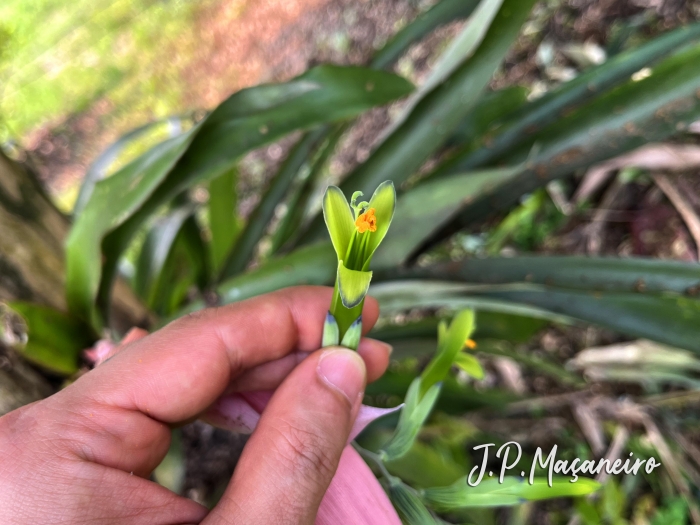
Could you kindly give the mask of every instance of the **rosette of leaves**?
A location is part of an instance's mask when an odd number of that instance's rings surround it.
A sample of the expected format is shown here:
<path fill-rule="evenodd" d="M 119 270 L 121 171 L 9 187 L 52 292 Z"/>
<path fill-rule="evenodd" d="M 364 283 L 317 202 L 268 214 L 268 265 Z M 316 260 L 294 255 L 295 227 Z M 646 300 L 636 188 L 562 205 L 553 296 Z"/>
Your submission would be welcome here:
<path fill-rule="evenodd" d="M 455 234 L 518 208 L 520 200 L 555 179 L 573 180 L 572 175 L 649 143 L 684 137 L 689 124 L 700 118 L 700 24 L 693 24 L 649 38 L 633 38 L 620 52 L 533 100 L 519 85 L 492 91 L 492 80 L 531 13 L 534 0 L 442 0 L 395 36 L 367 67 L 320 66 L 282 84 L 262 85 L 239 91 L 191 127 L 133 159 L 121 158 L 121 169 L 90 180 L 66 246 L 66 287 L 70 330 L 54 314 L 34 323 L 27 312 L 29 344 L 55 340 L 57 334 L 70 334 L 69 344 L 52 347 L 67 375 L 77 369 L 80 348 L 118 326 L 110 313 L 111 293 L 121 268 L 136 267 L 132 283 L 145 302 L 153 303 L 161 322 L 213 304 L 226 304 L 299 283 L 336 286 L 331 313 L 338 329 L 328 340 L 341 342 L 359 314 L 369 280 L 385 318 L 417 308 L 427 316 L 475 308 L 482 331 L 487 329 L 486 316 L 508 320 L 507 330 L 492 330 L 491 338 L 515 343 L 514 316 L 532 322 L 585 322 L 634 338 L 643 338 L 700 353 L 697 327 L 700 322 L 700 268 L 697 264 L 636 258 L 549 257 L 528 255 L 442 260 L 434 247 L 445 241 L 462 242 Z M 399 456 L 435 407 L 464 412 L 505 398 L 493 389 L 469 393 L 443 372 L 457 366 L 476 376 L 480 369 L 472 354 L 446 344 L 441 337 L 437 356 L 456 355 L 427 367 L 417 382 L 414 373 L 392 374 L 369 386 L 373 392 L 407 399 L 396 438 L 383 451 Z M 335 196 L 344 215 L 345 249 L 328 242 L 323 219 L 313 205 L 319 189 L 327 186 L 330 165 L 353 119 L 368 110 L 411 97 L 366 159 L 340 180 Z M 358 215 L 345 197 L 360 189 L 367 195 L 387 179 L 394 182 L 398 195 L 392 227 L 366 266 L 368 250 L 348 258 L 348 247 L 358 219 L 372 207 L 371 199 Z M 236 181 L 243 156 L 296 131 L 300 136 L 247 218 L 238 213 Z M 464 28 L 448 46 L 418 90 L 403 78 L 388 72 L 410 45 L 445 23 L 470 17 Z M 364 215 L 366 246 L 385 224 L 375 207 L 374 215 Z M 392 337 L 412 338 L 421 326 L 396 323 Z M 424 319 L 430 330 L 419 334 L 434 343 L 436 318 Z M 56 367 L 51 355 L 35 351 L 31 358 Z M 208 190 L 209 200 L 192 198 L 203 189 Z"/>

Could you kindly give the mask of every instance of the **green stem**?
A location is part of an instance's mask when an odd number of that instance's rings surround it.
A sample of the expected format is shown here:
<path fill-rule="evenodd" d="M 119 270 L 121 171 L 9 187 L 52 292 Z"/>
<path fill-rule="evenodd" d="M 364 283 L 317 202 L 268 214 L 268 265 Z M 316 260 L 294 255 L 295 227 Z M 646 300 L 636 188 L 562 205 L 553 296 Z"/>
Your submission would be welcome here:
<path fill-rule="evenodd" d="M 330 308 L 330 312 L 335 318 L 339 328 L 339 338 L 341 342 L 348 329 L 357 318 L 361 315 L 365 299 L 356 306 L 350 309 L 346 308 L 342 303 L 339 292 L 337 283 L 336 281 Z"/>
<path fill-rule="evenodd" d="M 351 442 L 354 449 L 366 460 L 370 461 L 376 465 L 383 476 L 390 482 L 395 479 L 388 471 L 382 459 L 379 455 L 364 448 L 359 445 L 355 442 Z"/>

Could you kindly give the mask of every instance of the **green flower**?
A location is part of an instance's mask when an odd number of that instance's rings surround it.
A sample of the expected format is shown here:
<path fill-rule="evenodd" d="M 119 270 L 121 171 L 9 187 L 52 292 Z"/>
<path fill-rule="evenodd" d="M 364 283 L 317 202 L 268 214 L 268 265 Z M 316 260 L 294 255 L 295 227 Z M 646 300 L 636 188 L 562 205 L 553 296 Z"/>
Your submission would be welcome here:
<path fill-rule="evenodd" d="M 334 186 L 329 186 L 323 198 L 323 214 L 338 260 L 337 276 L 334 295 L 330 313 L 338 323 L 339 338 L 342 339 L 348 329 L 359 317 L 362 305 L 370 284 L 372 273 L 369 268 L 373 254 L 387 233 L 395 210 L 396 195 L 393 181 L 386 181 L 377 188 L 369 202 L 355 203 L 363 192 L 354 192 L 350 204 L 340 189 Z"/>

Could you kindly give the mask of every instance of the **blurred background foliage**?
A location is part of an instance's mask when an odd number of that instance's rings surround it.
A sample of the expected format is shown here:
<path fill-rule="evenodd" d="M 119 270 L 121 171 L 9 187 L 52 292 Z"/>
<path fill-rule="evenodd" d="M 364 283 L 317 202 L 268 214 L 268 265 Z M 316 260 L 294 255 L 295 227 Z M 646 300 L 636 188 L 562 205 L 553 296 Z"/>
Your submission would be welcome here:
<path fill-rule="evenodd" d="M 700 436 L 697 417 L 699 390 L 700 255 L 700 3 L 668 0 L 501 0 L 381 1 L 99 1 L 94 3 L 8 0 L 0 8 L 0 138 L 4 146 L 0 166 L 0 300 L 4 300 L 0 365 L 0 408 L 2 412 L 44 396 L 89 369 L 81 351 L 101 338 L 117 341 L 132 324 L 153 329 L 188 312 L 299 284 L 333 284 L 336 260 L 319 217 L 319 197 L 328 183 L 369 195 L 382 180 L 393 179 L 400 195 L 390 233 L 374 258 L 372 294 L 381 302 L 382 316 L 372 335 L 395 345 L 389 372 L 367 390 L 369 404 L 390 407 L 406 400 L 404 415 L 377 421 L 358 440 L 407 523 L 634 523 L 700 523 Z M 522 442 L 527 472 L 536 447 L 558 446 L 563 459 L 654 455 L 665 466 L 650 475 L 597 476 L 603 487 L 592 496 L 561 482 L 547 495 L 577 497 L 544 502 L 540 486 L 529 489 L 514 481 L 484 509 L 479 494 L 460 491 L 463 476 L 481 460 L 470 453 L 474 444 Z M 243 441 L 198 422 L 181 429 L 156 477 L 164 485 L 211 505 L 222 492 Z M 448 335 L 463 330 L 476 342 L 476 349 L 457 348 Z M 477 310 L 474 327 L 465 309 Z"/>
<path fill-rule="evenodd" d="M 11 0 L 0 6 L 1 34 L 0 76 L 3 85 L 2 100 L 2 139 L 23 137 L 45 124 L 54 124 L 69 115 L 87 110 L 98 100 L 113 106 L 115 123 L 119 127 L 155 116 L 164 116 L 177 112 L 181 106 L 180 71 L 182 67 L 176 58 L 192 52 L 190 48 L 195 45 L 193 26 L 198 9 L 206 9 L 207 2 L 156 2 L 148 0 L 123 1 L 71 2 L 40 0 L 29 2 Z"/>

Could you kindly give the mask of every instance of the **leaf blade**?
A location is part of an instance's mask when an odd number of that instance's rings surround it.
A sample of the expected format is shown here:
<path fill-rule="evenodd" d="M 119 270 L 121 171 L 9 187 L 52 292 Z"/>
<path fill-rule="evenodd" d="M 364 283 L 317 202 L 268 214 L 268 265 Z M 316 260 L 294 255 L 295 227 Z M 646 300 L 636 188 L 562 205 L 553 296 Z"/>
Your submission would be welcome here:
<path fill-rule="evenodd" d="M 69 375 L 78 371 L 78 358 L 82 350 L 88 348 L 92 341 L 90 333 L 82 323 L 64 313 L 49 307 L 23 301 L 11 301 L 7 303 L 11 310 L 19 315 L 26 322 L 28 339 L 26 344 L 20 351 L 20 355 L 32 362 L 55 373 L 63 375 Z"/>
<path fill-rule="evenodd" d="M 367 193 L 383 181 L 392 180 L 398 186 L 418 169 L 423 162 L 442 144 L 476 103 L 481 92 L 485 87 L 518 33 L 534 2 L 530 0 L 505 0 L 479 47 L 472 57 L 462 65 L 451 75 L 449 80 L 438 86 L 423 98 L 410 115 L 372 154 L 367 161 L 347 177 L 340 187 L 345 190 L 359 190 Z"/>
<path fill-rule="evenodd" d="M 658 63 L 650 76 L 641 80 L 631 80 L 606 93 L 547 126 L 501 158 L 507 164 L 527 162 L 523 170 L 507 184 L 502 184 L 464 207 L 451 223 L 435 234 L 421 249 L 426 250 L 458 230 L 485 218 L 496 211 L 508 209 L 524 194 L 530 193 L 550 181 L 629 151 L 649 142 L 662 140 L 678 132 L 679 127 L 700 117 L 700 101 L 697 96 L 697 87 L 700 83 L 700 45 L 695 45 Z"/>
<path fill-rule="evenodd" d="M 212 263 L 212 270 L 217 276 L 226 258 L 239 234 L 240 226 L 237 211 L 237 197 L 236 184 L 238 177 L 238 169 L 234 167 L 218 177 L 214 178 L 209 184 L 209 200 L 208 204 L 209 216 L 209 226 L 211 233 L 211 239 L 209 245 Z"/>
<path fill-rule="evenodd" d="M 69 305 L 72 312 L 99 328 L 109 303 L 109 296 L 118 258 L 141 225 L 153 211 L 193 184 L 215 177 L 230 168 L 239 156 L 250 149 L 260 146 L 296 129 L 307 129 L 324 122 L 341 120 L 351 117 L 368 108 L 406 95 L 412 87 L 407 81 L 388 73 L 353 67 L 320 66 L 291 81 L 281 85 L 264 85 L 240 91 L 224 102 L 201 123 L 189 131 L 154 148 L 116 174 L 98 183 L 89 202 L 70 233 L 67 245 L 67 292 Z M 105 256 L 103 269 L 97 264 Z M 102 313 L 95 307 L 96 296 Z"/>

